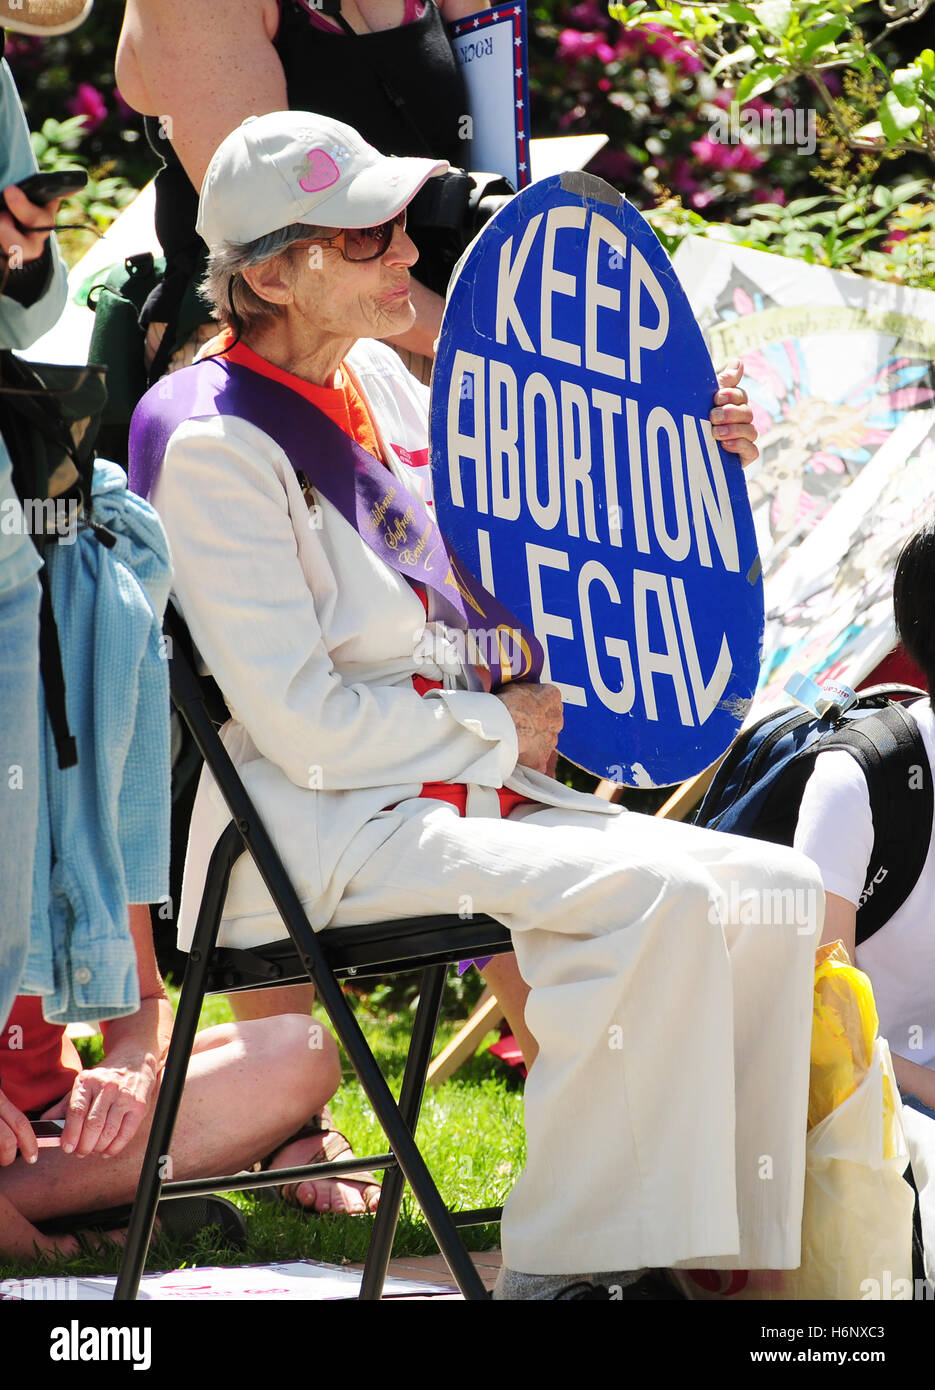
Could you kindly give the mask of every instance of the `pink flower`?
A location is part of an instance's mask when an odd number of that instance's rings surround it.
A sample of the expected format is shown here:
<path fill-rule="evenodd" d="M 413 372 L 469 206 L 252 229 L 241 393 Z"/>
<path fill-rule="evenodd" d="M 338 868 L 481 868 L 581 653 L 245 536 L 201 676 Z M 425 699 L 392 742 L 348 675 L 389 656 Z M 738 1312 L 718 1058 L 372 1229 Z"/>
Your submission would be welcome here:
<path fill-rule="evenodd" d="M 606 41 L 603 35 L 595 31 L 585 32 L 573 29 L 565 29 L 559 36 L 557 52 L 559 59 L 572 63 L 595 56 L 606 65 L 614 60 L 614 51 Z"/>
<path fill-rule="evenodd" d="M 737 147 L 724 143 L 716 142 L 706 135 L 702 139 L 692 142 L 690 148 L 697 161 L 703 166 L 718 169 L 726 169 L 734 166 L 735 160 L 735 151 Z"/>
<path fill-rule="evenodd" d="M 721 144 L 712 140 L 707 134 L 702 139 L 692 142 L 690 148 L 697 161 L 705 166 L 722 167 L 726 158 L 729 147 L 725 144 Z"/>
<path fill-rule="evenodd" d="M 106 103 L 98 90 L 89 84 L 81 82 L 77 89 L 76 95 L 66 105 L 72 115 L 85 117 L 85 131 L 90 132 L 96 129 L 108 115 Z"/>
<path fill-rule="evenodd" d="M 583 105 L 578 104 L 571 110 L 562 115 L 558 123 L 560 128 L 564 130 L 577 123 L 586 117 L 587 113 L 586 109 Z"/>
<path fill-rule="evenodd" d="M 646 45 L 644 37 L 637 30 L 626 30 L 618 36 L 615 45 L 615 51 L 618 59 L 627 57 L 636 54 L 641 54 L 645 51 Z"/>
<path fill-rule="evenodd" d="M 887 253 L 891 252 L 899 241 L 905 240 L 908 235 L 907 230 L 897 229 L 889 232 L 886 240 L 883 245 L 883 251 Z"/>
<path fill-rule="evenodd" d="M 672 164 L 667 180 L 674 191 L 681 193 L 692 193 L 698 190 L 700 186 L 693 176 L 689 161 L 683 156 L 679 156 Z"/>
<path fill-rule="evenodd" d="M 662 61 L 679 68 L 687 74 L 694 74 L 703 71 L 703 64 L 698 57 L 695 47 L 689 41 L 673 38 L 663 26 L 649 24 L 645 28 L 649 50 Z"/>
<path fill-rule="evenodd" d="M 767 161 L 767 156 L 759 149 L 750 145 L 741 143 L 733 147 L 735 158 L 732 167 L 737 170 L 748 171 L 754 171 Z"/>
<path fill-rule="evenodd" d="M 683 72 L 689 75 L 694 75 L 704 71 L 704 65 L 687 42 L 681 42 L 674 45 L 672 55 L 670 59 L 674 66 L 680 67 Z"/>
<path fill-rule="evenodd" d="M 728 144 L 715 141 L 707 135 L 700 140 L 693 142 L 690 147 L 696 158 L 703 166 L 721 170 L 732 170 L 747 171 L 755 169 L 765 162 L 765 156 L 758 150 L 742 142 L 735 144 Z"/>

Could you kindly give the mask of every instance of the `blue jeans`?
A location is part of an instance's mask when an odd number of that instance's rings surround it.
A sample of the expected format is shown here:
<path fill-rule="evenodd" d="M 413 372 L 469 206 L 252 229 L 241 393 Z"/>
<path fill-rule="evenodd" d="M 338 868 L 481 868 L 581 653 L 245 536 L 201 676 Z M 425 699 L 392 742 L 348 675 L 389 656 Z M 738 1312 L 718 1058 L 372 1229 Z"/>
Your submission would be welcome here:
<path fill-rule="evenodd" d="M 2 889 L 2 914 L 0 918 L 0 1030 L 4 1027 L 20 983 L 28 947 L 34 853 L 37 831 L 39 795 L 38 778 L 38 739 L 39 583 L 33 574 L 12 588 L 0 590 L 0 885 Z M 0 1031 L 0 1060 L 5 1038 Z"/>
<path fill-rule="evenodd" d="M 918 1097 L 913 1094 L 903 1094 L 901 1098 L 903 1106 L 909 1106 L 920 1113 L 934 1120 L 935 1120 L 935 1111 L 923 1103 Z"/>

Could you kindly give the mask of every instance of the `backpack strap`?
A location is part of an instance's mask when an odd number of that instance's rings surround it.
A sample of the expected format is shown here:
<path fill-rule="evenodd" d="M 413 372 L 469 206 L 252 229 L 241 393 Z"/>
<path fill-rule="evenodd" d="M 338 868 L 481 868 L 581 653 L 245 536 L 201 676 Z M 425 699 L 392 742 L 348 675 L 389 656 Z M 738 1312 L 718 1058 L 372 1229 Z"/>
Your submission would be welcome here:
<path fill-rule="evenodd" d="M 91 518 L 91 488 L 97 415 L 105 397 L 102 375 L 97 369 L 26 363 L 9 350 L 0 351 L 0 431 L 12 462 L 13 486 L 21 502 L 31 507 L 55 494 L 60 502 L 71 498 L 84 505 L 86 522 L 101 543 L 112 547 L 114 538 Z M 78 760 L 75 740 L 68 723 L 62 661 L 46 566 L 37 573 L 41 589 L 39 637 L 39 664 L 49 722 L 53 733 L 60 769 L 74 766 Z M 31 536 L 40 554 L 55 541 L 55 533 L 32 530 Z"/>
<path fill-rule="evenodd" d="M 865 884 L 857 910 L 856 944 L 864 943 L 897 912 L 915 887 L 928 854 L 933 824 L 933 797 L 932 774 L 926 750 L 916 723 L 902 705 L 893 702 L 856 720 L 844 720 L 840 727 L 821 741 L 820 752 L 843 749 L 856 759 L 867 781 L 874 831 L 874 840 Z"/>
<path fill-rule="evenodd" d="M 68 723 L 65 686 L 58 632 L 52 602 L 48 570 L 44 565 L 38 573 L 41 592 L 39 646 L 39 665 L 49 722 L 55 743 L 59 768 L 65 769 L 78 764 L 77 745 Z"/>

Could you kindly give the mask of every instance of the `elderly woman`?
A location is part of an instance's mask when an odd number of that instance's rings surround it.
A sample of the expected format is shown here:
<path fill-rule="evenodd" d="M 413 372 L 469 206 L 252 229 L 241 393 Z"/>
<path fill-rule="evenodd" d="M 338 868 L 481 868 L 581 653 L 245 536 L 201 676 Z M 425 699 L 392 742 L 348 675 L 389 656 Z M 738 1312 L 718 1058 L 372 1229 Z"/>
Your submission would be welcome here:
<path fill-rule="evenodd" d="M 171 539 L 178 594 L 194 639 L 232 709 L 224 740 L 280 848 L 314 928 L 470 908 L 508 923 L 528 996 L 524 1018 L 540 1049 L 526 1088 L 527 1165 L 504 1209 L 502 1297 L 549 1297 L 573 1276 L 612 1270 L 629 1298 L 654 1295 L 638 1271 L 681 1261 L 784 1269 L 799 1264 L 813 940 L 790 923 L 765 930 L 730 920 L 723 906 L 729 886 L 822 892 L 812 865 L 789 850 L 632 815 L 547 776 L 562 719 L 555 688 L 513 681 L 491 691 L 474 669 L 427 663 L 431 635 L 459 620 L 434 584 L 408 581 L 380 533 L 403 505 L 433 543 L 444 545 L 422 503 L 427 439 L 426 394 L 378 338 L 404 329 L 414 316 L 408 289 L 415 251 L 405 231 L 405 206 L 439 166 L 421 159 L 384 159 L 346 125 L 306 113 L 274 113 L 243 123 L 215 152 L 202 189 L 198 226 L 212 250 L 209 290 L 229 330 L 215 355 L 152 389 L 134 419 L 132 471 L 137 487 L 151 491 Z M 223 939 L 235 947 L 274 939 L 282 933 L 253 865 L 242 859 L 232 875 Z M 180 928 L 189 941 L 208 856 L 227 816 L 206 774 L 194 810 Z M 752 432 L 742 393 L 727 394 L 736 451 L 750 455 Z M 773 1181 L 758 1181 L 761 1155 L 773 1156 Z"/>

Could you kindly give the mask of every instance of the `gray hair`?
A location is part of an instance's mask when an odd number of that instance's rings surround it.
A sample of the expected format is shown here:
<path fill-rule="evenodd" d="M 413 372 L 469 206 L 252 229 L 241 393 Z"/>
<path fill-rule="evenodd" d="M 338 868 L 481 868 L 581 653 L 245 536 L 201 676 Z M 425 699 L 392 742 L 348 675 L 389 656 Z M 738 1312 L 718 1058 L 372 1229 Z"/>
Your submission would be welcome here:
<path fill-rule="evenodd" d="M 224 242 L 209 251 L 206 274 L 199 287 L 200 296 L 209 303 L 216 317 L 224 326 L 236 327 L 231 318 L 231 303 L 240 320 L 242 330 L 246 330 L 284 315 L 284 306 L 265 300 L 252 289 L 243 277 L 243 270 L 285 254 L 297 243 L 311 238 L 333 234 L 334 229 L 295 223 L 244 244 Z"/>

